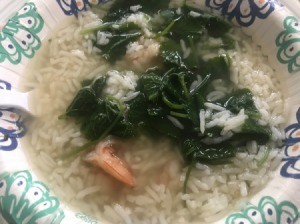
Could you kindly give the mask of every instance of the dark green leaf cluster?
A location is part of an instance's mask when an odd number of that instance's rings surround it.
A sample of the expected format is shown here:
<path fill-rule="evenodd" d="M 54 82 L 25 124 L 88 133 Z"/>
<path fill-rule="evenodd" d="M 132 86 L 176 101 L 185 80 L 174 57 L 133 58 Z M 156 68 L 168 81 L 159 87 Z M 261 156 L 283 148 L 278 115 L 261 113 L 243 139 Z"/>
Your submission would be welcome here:
<path fill-rule="evenodd" d="M 109 35 L 108 40 L 110 42 L 104 44 L 95 42 L 94 45 L 101 50 L 102 54 L 109 62 L 113 63 L 124 56 L 126 52 L 126 48 L 129 43 L 135 41 L 142 35 L 142 31 L 138 26 L 132 23 L 125 22 L 121 20 L 133 13 L 131 6 L 139 6 L 141 7 L 138 11 L 151 15 L 155 14 L 158 10 L 162 9 L 167 8 L 170 1 L 168 0 L 160 1 L 162 0 L 133 0 L 129 3 L 125 0 L 116 0 L 111 7 L 107 15 L 103 18 L 104 24 L 97 28 L 90 31 L 95 33 L 102 32 Z"/>
<path fill-rule="evenodd" d="M 206 42 L 206 38 L 210 37 L 217 38 L 221 38 L 223 44 L 217 45 L 208 45 L 206 44 L 201 48 L 210 50 L 222 48 L 225 49 L 232 49 L 234 46 L 234 41 L 227 34 L 231 27 L 228 23 L 218 17 L 209 14 L 196 9 L 191 8 L 187 6 L 183 6 L 179 13 L 177 9 L 170 9 L 160 10 L 158 14 L 159 14 L 160 18 L 159 22 L 153 21 L 153 29 L 161 35 L 169 38 L 177 43 L 181 40 L 185 41 L 188 47 L 195 49 L 197 42 L 202 41 Z"/>
<path fill-rule="evenodd" d="M 159 67 L 151 68 L 141 74 L 136 90 L 140 93 L 129 102 L 122 103 L 110 96 L 103 96 L 102 91 L 106 82 L 105 76 L 92 81 L 84 81 L 83 86 L 66 111 L 66 116 L 73 117 L 80 122 L 82 132 L 89 140 L 100 140 L 109 135 L 114 135 L 124 138 L 128 138 L 143 134 L 155 138 L 163 136 L 171 138 L 181 146 L 181 152 L 183 157 L 188 164 L 193 164 L 197 162 L 216 164 L 227 162 L 231 158 L 235 156 L 238 146 L 245 144 L 249 140 L 256 140 L 262 145 L 270 139 L 271 132 L 269 127 L 260 125 L 257 121 L 260 117 L 260 113 L 255 106 L 251 92 L 247 89 L 236 90 L 213 103 L 221 106 L 236 115 L 243 109 L 248 117 L 240 130 L 231 137 L 218 144 L 207 144 L 204 140 L 208 138 L 221 138 L 222 127 L 207 128 L 202 134 L 199 125 L 200 121 L 199 114 L 200 110 L 205 110 L 206 97 L 214 88 L 211 81 L 218 79 L 222 79 L 229 89 L 233 87 L 230 81 L 230 58 L 225 54 L 217 56 L 208 60 L 203 60 L 201 50 L 208 50 L 215 51 L 221 48 L 226 49 L 233 48 L 234 42 L 227 34 L 230 28 L 228 24 L 219 18 L 184 6 L 179 14 L 175 9 L 167 9 L 169 1 L 153 0 L 133 0 L 130 4 L 124 0 L 116 0 L 104 19 L 105 23 L 92 32 L 104 32 L 109 34 L 109 42 L 103 45 L 95 43 L 95 46 L 101 49 L 103 56 L 112 63 L 124 56 L 127 45 L 143 34 L 140 28 L 135 24 L 122 21 L 120 20 L 131 13 L 130 5 L 139 5 L 143 8 L 138 10 L 151 15 L 155 14 L 161 17 L 160 22 L 153 20 L 151 30 L 157 34 L 157 38 L 161 42 L 160 53 L 158 58 L 161 62 Z M 204 42 L 212 37 L 221 39 L 222 45 L 208 46 L 202 44 L 199 49 L 199 42 Z M 180 40 L 184 42 L 191 51 L 187 54 L 180 45 Z"/>
<path fill-rule="evenodd" d="M 228 162 L 228 159 L 235 155 L 237 147 L 244 144 L 248 141 L 254 139 L 263 144 L 267 142 L 271 135 L 270 128 L 258 124 L 257 119 L 261 116 L 254 104 L 252 93 L 247 89 L 241 89 L 234 91 L 215 103 L 225 108 L 234 114 L 238 114 L 242 108 L 248 117 L 240 132 L 236 133 L 230 138 L 220 144 L 207 145 L 201 139 L 210 138 L 216 138 L 221 137 L 221 132 L 222 128 L 217 127 L 204 130 L 206 133 L 200 133 L 199 126 L 199 110 L 205 109 L 206 95 L 212 90 L 211 83 L 213 80 L 223 78 L 230 86 L 229 75 L 229 61 L 226 55 L 221 55 L 211 59 L 201 65 L 201 73 L 189 66 L 183 62 L 181 55 L 176 51 L 167 51 L 163 50 L 162 55 L 164 67 L 159 69 L 157 68 L 149 70 L 142 75 L 139 81 L 138 89 L 143 100 L 136 99 L 141 104 L 131 111 L 132 115 L 137 114 L 135 122 L 144 122 L 150 120 L 150 126 L 153 126 L 154 120 L 149 119 L 154 115 L 161 119 L 157 121 L 155 133 L 162 133 L 174 139 L 182 144 L 182 154 L 187 163 L 194 161 L 217 164 L 223 162 Z M 176 119 L 183 127 L 178 127 L 168 120 L 170 116 Z M 201 75 L 204 78 L 190 89 L 193 82 L 197 81 L 197 74 Z"/>
<path fill-rule="evenodd" d="M 101 32 L 100 34 L 106 35 L 108 39 L 108 43 L 101 43 L 97 41 L 94 42 L 94 46 L 100 49 L 103 57 L 112 63 L 121 58 L 125 55 L 127 46 L 130 43 L 138 39 L 142 34 L 139 27 L 133 23 L 129 22 L 119 22 L 121 23 L 115 22 L 117 23 L 107 22 L 109 23 L 105 23 L 100 27 L 98 28 L 97 32 Z"/>
<path fill-rule="evenodd" d="M 110 96 L 103 97 L 102 94 L 103 89 L 106 83 L 106 76 L 101 76 L 103 77 L 98 78 L 93 81 L 85 80 L 83 83 L 83 87 L 77 94 L 67 109 L 64 116 L 71 117 L 75 118 L 81 125 L 81 131 L 87 139 L 92 140 L 100 140 L 104 138 L 109 134 L 115 135 L 117 136 L 126 138 L 135 136 L 136 130 L 133 126 L 124 116 L 124 105 L 114 98 Z"/>
<path fill-rule="evenodd" d="M 116 0 L 111 7 L 109 11 L 105 17 L 104 16 L 103 21 L 108 22 L 112 22 L 117 21 L 121 18 L 126 16 L 132 13 L 133 11 L 129 8 L 132 6 L 141 6 L 141 7 L 138 11 L 145 13 L 151 16 L 152 16 L 160 10 L 165 9 L 167 9 L 170 2 L 170 0 L 130 0 L 130 2 L 127 0 Z"/>
<path fill-rule="evenodd" d="M 116 0 L 107 14 L 103 19 L 104 23 L 97 28 L 85 31 L 84 33 L 92 32 L 96 34 L 101 31 L 106 34 L 109 41 L 108 43 L 100 43 L 95 41 L 94 45 L 101 50 L 103 56 L 112 63 L 124 56 L 126 52 L 126 47 L 129 43 L 137 40 L 142 34 L 142 30 L 136 25 L 131 22 L 128 22 L 121 20 L 133 13 L 132 6 L 140 6 L 139 11 L 150 17 L 156 14 L 161 18 L 159 23 L 153 19 L 150 28 L 155 33 L 157 38 L 164 36 L 168 38 L 169 43 L 165 43 L 167 48 L 176 45 L 178 49 L 178 41 L 183 40 L 186 42 L 188 47 L 194 49 L 197 42 L 206 38 L 209 36 L 222 39 L 222 44 L 215 46 L 203 46 L 203 48 L 210 49 L 217 49 L 221 47 L 224 49 L 230 49 L 234 47 L 234 41 L 226 34 L 230 28 L 230 25 L 219 18 L 208 14 L 198 10 L 192 9 L 186 6 L 182 7 L 180 14 L 176 13 L 176 9 L 169 9 L 168 5 L 170 1 L 150 0 L 135 0 L 130 2 L 130 4 L 125 0 Z M 194 50 L 187 60 L 189 65 L 199 65 L 200 62 L 196 61 L 195 51 Z"/>
<path fill-rule="evenodd" d="M 178 14 L 177 9 L 167 9 L 159 11 L 159 15 L 163 18 L 164 22 L 159 24 L 163 34 L 178 40 L 182 39 L 195 41 L 200 40 L 203 35 L 207 33 L 209 36 L 217 38 L 225 36 L 225 35 L 231 28 L 229 24 L 223 20 L 217 17 L 201 11 L 197 9 L 193 9 L 187 6 L 183 6 Z"/>

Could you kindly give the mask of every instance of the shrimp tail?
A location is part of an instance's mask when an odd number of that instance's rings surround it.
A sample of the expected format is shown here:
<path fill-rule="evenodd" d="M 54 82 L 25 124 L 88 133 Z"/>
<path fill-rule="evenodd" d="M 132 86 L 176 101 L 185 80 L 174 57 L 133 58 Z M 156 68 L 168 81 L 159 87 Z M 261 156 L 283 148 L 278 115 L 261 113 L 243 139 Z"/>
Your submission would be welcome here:
<path fill-rule="evenodd" d="M 86 157 L 85 160 L 90 163 L 97 167 L 101 168 L 107 173 L 116 179 L 131 187 L 134 187 L 136 182 L 131 170 L 128 164 L 117 156 L 114 152 L 115 151 L 112 145 L 108 142 L 101 142 L 96 146 L 94 151 L 90 152 Z"/>

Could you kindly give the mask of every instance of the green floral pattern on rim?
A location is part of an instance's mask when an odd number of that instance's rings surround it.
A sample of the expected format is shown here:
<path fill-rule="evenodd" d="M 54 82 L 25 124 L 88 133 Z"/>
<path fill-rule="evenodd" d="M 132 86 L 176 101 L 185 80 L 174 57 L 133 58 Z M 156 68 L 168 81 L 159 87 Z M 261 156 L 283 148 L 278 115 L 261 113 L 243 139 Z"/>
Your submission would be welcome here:
<path fill-rule="evenodd" d="M 65 216 L 63 211 L 58 207 L 60 207 L 60 203 L 56 197 L 50 196 L 49 190 L 47 186 L 43 183 L 39 181 L 33 181 L 32 176 L 30 172 L 26 170 L 17 172 L 11 174 L 5 173 L 0 176 L 0 214 L 9 224 L 28 223 L 36 223 L 59 224 Z"/>
<path fill-rule="evenodd" d="M 260 223 L 262 224 L 266 223 L 271 224 L 284 224 L 282 223 L 289 224 L 296 223 L 299 217 L 299 211 L 297 207 L 293 203 L 289 201 L 283 201 L 278 204 L 273 198 L 269 196 L 264 196 L 259 202 L 258 206 L 250 204 L 241 212 L 231 214 L 226 220 L 226 224 L 256 224 Z"/>
<path fill-rule="evenodd" d="M 278 48 L 277 57 L 278 61 L 283 64 L 288 64 L 288 69 L 289 73 L 292 73 L 300 71 L 300 53 L 299 49 L 300 45 L 300 24 L 297 18 L 293 16 L 289 16 L 284 19 L 284 30 L 280 33 L 279 34 L 276 39 L 276 44 L 279 49 Z"/>
<path fill-rule="evenodd" d="M 13 64 L 17 64 L 21 62 L 23 55 L 27 58 L 32 58 L 37 50 L 41 47 L 41 41 L 38 35 L 44 27 L 44 21 L 42 17 L 37 13 L 35 3 L 29 2 L 24 5 L 7 23 L 0 32 L 0 62 L 4 62 L 6 60 Z"/>

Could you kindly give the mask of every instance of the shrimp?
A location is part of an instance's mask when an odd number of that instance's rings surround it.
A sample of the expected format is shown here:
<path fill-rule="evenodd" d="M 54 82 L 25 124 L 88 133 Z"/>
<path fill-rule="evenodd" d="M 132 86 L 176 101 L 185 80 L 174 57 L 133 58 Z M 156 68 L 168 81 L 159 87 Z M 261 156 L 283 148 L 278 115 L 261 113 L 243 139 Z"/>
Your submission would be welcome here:
<path fill-rule="evenodd" d="M 134 42 L 129 45 L 127 51 L 126 50 L 125 60 L 131 63 L 137 71 L 144 71 L 146 67 L 147 68 L 152 67 L 157 64 L 157 57 L 159 54 L 159 49 L 160 45 L 155 41 L 151 39 L 146 39 L 142 38 L 138 41 Z"/>
<path fill-rule="evenodd" d="M 135 187 L 135 179 L 130 169 L 128 164 L 117 156 L 115 153 L 115 146 L 110 140 L 106 140 L 102 142 L 101 142 L 96 145 L 95 150 L 91 152 L 86 156 L 85 161 L 86 161 L 94 165 L 94 166 L 102 168 L 104 171 L 116 179 L 131 187 Z"/>

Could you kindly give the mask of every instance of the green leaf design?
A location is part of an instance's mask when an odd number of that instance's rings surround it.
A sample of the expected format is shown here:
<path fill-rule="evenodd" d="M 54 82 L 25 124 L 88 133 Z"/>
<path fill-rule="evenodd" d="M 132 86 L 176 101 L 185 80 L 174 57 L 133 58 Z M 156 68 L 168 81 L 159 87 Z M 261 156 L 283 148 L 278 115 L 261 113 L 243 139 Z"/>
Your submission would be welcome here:
<path fill-rule="evenodd" d="M 26 170 L 8 174 L 10 173 L 6 173 L 0 176 L 0 213 L 5 220 L 10 224 L 27 223 L 43 223 L 60 224 L 64 216 L 63 211 L 59 208 L 60 204 L 59 200 L 55 197 L 50 195 L 48 187 L 42 182 L 38 181 L 34 181 L 30 172 Z"/>
<path fill-rule="evenodd" d="M 266 223 L 273 224 L 280 224 L 284 223 L 289 224 L 295 223 L 299 218 L 299 209 L 292 202 L 288 201 L 283 201 L 278 204 L 275 199 L 269 196 L 266 196 L 261 198 L 257 206 L 250 204 L 242 211 L 238 213 L 234 213 L 229 216 L 226 220 L 225 224 L 240 224 L 238 223 L 249 224 Z"/>
<path fill-rule="evenodd" d="M 17 64 L 21 62 L 23 55 L 27 58 L 32 58 L 37 50 L 41 47 L 41 41 L 38 35 L 42 30 L 44 26 L 44 21 L 42 17 L 37 13 L 35 4 L 31 2 L 28 2 L 9 20 L 0 33 L 0 62 L 4 62 L 6 60 L 13 64 Z"/>
<path fill-rule="evenodd" d="M 285 18 L 283 26 L 284 26 L 284 30 L 280 33 L 279 34 L 276 39 L 276 44 L 278 47 L 277 58 L 280 63 L 289 65 L 288 66 L 288 70 L 291 74 L 292 73 L 300 71 L 300 53 L 299 49 L 300 41 L 300 22 L 296 17 L 292 16 L 289 16 Z"/>

